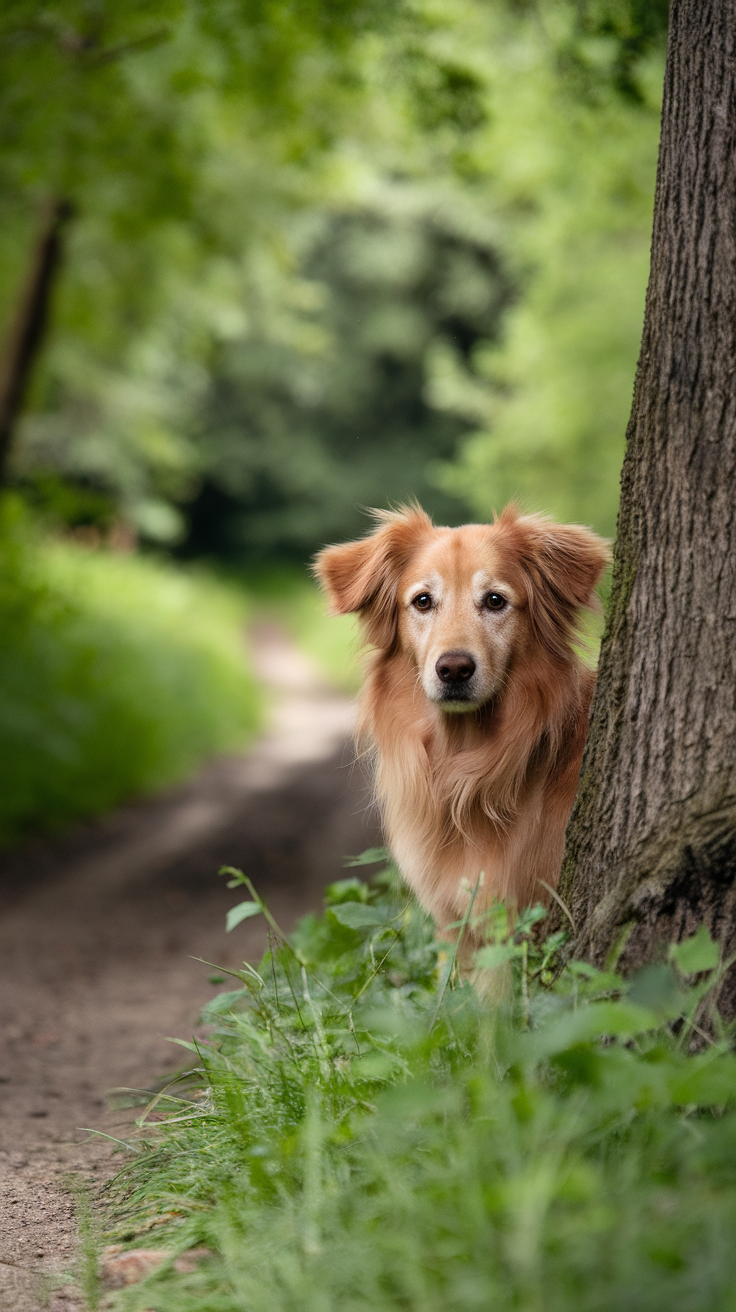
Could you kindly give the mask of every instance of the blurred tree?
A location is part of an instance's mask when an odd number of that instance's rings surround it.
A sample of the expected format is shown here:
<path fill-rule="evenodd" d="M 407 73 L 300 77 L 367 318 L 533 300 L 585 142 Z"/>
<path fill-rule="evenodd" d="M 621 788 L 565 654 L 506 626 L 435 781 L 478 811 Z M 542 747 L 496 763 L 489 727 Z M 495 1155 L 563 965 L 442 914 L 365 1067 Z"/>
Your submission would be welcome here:
<path fill-rule="evenodd" d="M 50 295 L 60 261 L 63 230 L 73 212 L 68 202 L 56 200 L 49 204 L 24 285 L 19 296 L 16 312 L 0 363 L 0 479 L 2 483 L 15 424 L 21 409 L 33 365 L 47 328 Z"/>
<path fill-rule="evenodd" d="M 493 104 L 499 107 L 474 147 L 475 170 L 492 177 L 489 193 L 508 270 L 518 289 L 498 347 L 476 349 L 476 371 L 485 386 L 468 387 L 448 360 L 436 383 L 436 404 L 463 405 L 473 428 L 456 459 L 441 472 L 442 486 L 467 498 L 477 515 L 515 498 L 533 510 L 545 509 L 564 520 L 584 520 L 605 534 L 614 532 L 626 420 L 643 313 L 657 146 L 662 65 L 661 26 L 650 25 L 634 3 L 566 5 L 542 0 L 512 19 L 497 20 Z"/>
<path fill-rule="evenodd" d="M 0 13 L 0 186 L 4 239 L 0 249 L 0 265 L 9 273 L 3 317 L 14 322 L 6 350 L 6 401 L 0 477 L 18 403 L 43 335 L 38 329 L 60 259 L 47 260 L 40 299 L 27 292 L 38 261 L 33 241 L 39 211 L 62 207 L 79 215 L 81 232 L 71 240 L 67 296 L 57 308 L 59 322 L 112 356 L 158 309 L 173 262 L 195 264 L 212 251 L 234 252 L 254 207 L 244 201 L 243 144 L 233 140 L 234 124 L 268 142 L 273 164 L 297 164 L 328 146 L 341 102 L 352 94 L 349 51 L 363 29 L 379 25 L 391 7 L 382 0 L 344 0 L 293 6 L 285 0 L 60 0 L 39 5 L 31 0 L 9 0 Z M 57 254 L 61 238 L 57 225 L 52 244 Z"/>
<path fill-rule="evenodd" d="M 66 1 L 40 7 L 18 0 L 0 16 L 3 131 L 0 164 L 6 235 L 0 242 L 0 265 L 15 299 L 41 203 L 50 195 L 69 195 L 77 206 L 49 337 L 13 457 L 13 473 L 36 498 L 67 518 L 124 516 L 149 540 L 239 555 L 301 554 L 329 536 L 355 531 L 357 505 L 419 495 L 444 519 L 481 515 L 510 496 L 612 529 L 626 390 L 633 369 L 644 280 L 656 134 L 662 0 L 513 0 L 490 7 L 480 0 L 333 0 L 292 8 L 282 0 L 176 0 L 108 5 Z"/>
<path fill-rule="evenodd" d="M 355 523 L 355 503 L 425 492 L 439 513 L 461 513 L 457 498 L 431 488 L 423 471 L 435 455 L 450 456 L 465 420 L 432 412 L 425 398 L 425 356 L 437 331 L 453 327 L 450 308 L 422 299 L 422 274 L 397 270 L 392 294 L 382 290 L 385 343 L 361 344 L 347 294 L 370 299 L 368 268 L 351 289 L 330 282 L 329 260 L 317 269 L 314 242 L 294 241 L 294 212 L 307 206 L 319 231 L 339 224 L 340 203 L 351 213 L 367 173 L 427 172 L 420 139 L 435 134 L 446 157 L 457 138 L 483 121 L 478 77 L 427 49 L 422 19 L 402 22 L 402 6 L 353 4 L 306 7 L 295 27 L 277 5 L 242 4 L 227 10 L 240 38 L 220 56 L 217 3 L 164 8 L 165 23 L 140 31 L 135 24 L 158 15 L 131 7 L 129 34 L 105 29 L 105 8 L 95 11 L 95 28 L 62 38 L 47 26 L 12 29 L 6 48 L 18 60 L 19 30 L 25 60 L 11 70 L 31 105 L 39 96 L 35 79 L 43 54 L 62 86 L 58 122 L 77 123 L 63 97 L 68 79 L 86 104 L 84 151 L 75 148 L 72 173 L 53 182 L 74 196 L 79 215 L 56 308 L 56 327 L 13 469 L 45 504 L 69 513 L 69 500 L 50 471 L 79 488 L 78 515 L 93 513 L 89 491 L 107 492 L 146 537 L 170 541 L 192 505 L 186 548 L 262 552 L 273 545 L 307 554 L 335 524 Z M 463 333 L 496 332 L 499 288 L 488 288 L 489 237 L 466 239 L 444 219 L 449 242 L 476 264 L 481 279 Z M 27 136 L 5 151 L 8 170 L 25 151 L 42 177 L 44 152 L 56 161 L 56 145 Z M 352 460 L 357 423 L 365 452 L 384 427 L 392 401 L 397 408 L 374 456 L 359 457 L 351 478 L 339 477 L 340 453 Z M 320 278 L 327 299 L 343 300 L 342 312 L 304 316 L 303 296 Z M 311 373 L 311 388 L 327 393 L 321 408 L 299 402 L 291 380 Z M 241 508 L 213 533 L 212 526 L 228 498 Z M 122 121 L 141 117 L 144 129 L 131 147 Z M 409 263 L 427 258 L 405 224 L 404 249 L 416 244 Z M 442 253 L 445 300 L 450 296 L 448 259 Z M 94 89 L 103 49 L 106 80 Z M 453 164 L 442 157 L 439 170 L 451 181 Z M 436 192 L 423 200 L 427 212 L 442 199 Z M 397 341 L 401 324 L 414 325 L 405 342 Z M 386 241 L 400 225 L 386 216 Z M 87 61 L 66 69 L 69 52 Z M 348 399 L 346 378 L 351 377 L 358 391 Z M 333 501 L 340 511 L 319 519 Z M 377 39 L 386 26 L 394 37 Z"/>
<path fill-rule="evenodd" d="M 642 61 L 654 51 L 661 50 L 668 26 L 669 0 L 575 0 L 572 13 L 572 24 L 559 40 L 559 58 L 566 71 L 578 80 L 580 87 L 588 97 L 595 97 L 603 83 L 611 86 L 626 99 L 641 103 L 647 101 L 647 89 L 642 83 Z"/>
<path fill-rule="evenodd" d="M 736 737 L 736 648 L 731 627 L 736 617 L 736 392 L 732 362 L 736 356 L 736 272 L 733 240 L 736 180 L 732 164 L 736 151 L 736 3 L 732 0 L 673 0 L 649 288 L 624 471 L 612 595 L 580 791 L 572 819 L 562 889 L 577 925 L 577 947 L 599 964 L 623 941 L 621 964 L 630 969 L 660 955 L 668 942 L 686 937 L 705 922 L 731 962 L 736 940 L 736 773 L 733 748 Z M 726 1015 L 736 1014 L 736 985 L 730 972 L 721 999 Z"/>
<path fill-rule="evenodd" d="M 303 256 L 301 335 L 288 339 L 262 314 L 260 334 L 221 345 L 211 366 L 211 383 L 201 405 L 198 444 L 202 485 L 186 511 L 189 528 L 181 550 L 188 554 L 217 554 L 255 559 L 287 555 L 302 559 L 321 543 L 364 531 L 362 507 L 417 497 L 440 518 L 459 521 L 467 512 L 463 502 L 439 491 L 431 481 L 432 461 L 450 457 L 467 426 L 461 415 L 434 409 L 426 396 L 434 352 L 446 346 L 469 362 L 477 342 L 494 340 L 510 290 L 495 249 L 495 230 L 458 203 L 442 204 L 435 191 L 395 182 L 382 185 L 369 208 L 324 215 Z"/>

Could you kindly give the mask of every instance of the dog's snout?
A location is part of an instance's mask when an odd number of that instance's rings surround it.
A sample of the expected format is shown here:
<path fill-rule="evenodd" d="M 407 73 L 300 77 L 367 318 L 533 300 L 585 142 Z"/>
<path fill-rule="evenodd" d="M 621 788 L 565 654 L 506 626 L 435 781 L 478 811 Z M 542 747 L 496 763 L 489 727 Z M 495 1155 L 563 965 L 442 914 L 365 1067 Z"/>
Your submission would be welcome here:
<path fill-rule="evenodd" d="M 444 683 L 467 682 L 475 672 L 476 664 L 473 658 L 468 652 L 460 651 L 445 652 L 437 661 L 435 668 L 439 679 Z"/>

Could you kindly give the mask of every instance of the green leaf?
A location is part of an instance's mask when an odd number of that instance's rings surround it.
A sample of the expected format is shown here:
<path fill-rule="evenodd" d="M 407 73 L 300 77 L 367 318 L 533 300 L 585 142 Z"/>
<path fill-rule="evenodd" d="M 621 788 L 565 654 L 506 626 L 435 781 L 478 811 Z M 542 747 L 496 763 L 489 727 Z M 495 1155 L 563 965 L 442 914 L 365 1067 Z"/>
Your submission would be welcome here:
<path fill-rule="evenodd" d="M 714 969 L 718 964 L 720 955 L 718 946 L 713 940 L 706 926 L 702 925 L 694 935 L 680 943 L 671 945 L 669 952 L 670 958 L 684 975 L 688 975 Z"/>
<path fill-rule="evenodd" d="M 604 1036 L 620 1036 L 626 1038 L 658 1028 L 662 1020 L 657 1014 L 646 1008 L 627 1001 L 619 1002 L 606 1001 L 592 1004 L 574 1012 L 569 1012 L 537 1032 L 522 1039 L 522 1053 L 526 1049 L 532 1059 L 537 1060 L 552 1056 L 576 1045 L 593 1042 Z"/>
<path fill-rule="evenodd" d="M 208 1003 L 206 1013 L 207 1017 L 223 1015 L 233 1011 L 236 1007 L 242 1009 L 244 1005 L 244 997 L 248 996 L 246 990 L 240 989 L 220 993 Z"/>
<path fill-rule="evenodd" d="M 352 1069 L 359 1078 L 368 1079 L 389 1080 L 396 1075 L 397 1071 L 401 1070 L 404 1064 L 400 1055 L 392 1052 L 375 1050 L 364 1054 L 353 1063 Z"/>
<path fill-rule="evenodd" d="M 463 1101 L 463 1090 L 459 1087 L 436 1086 L 417 1079 L 409 1083 L 402 1083 L 380 1094 L 380 1108 L 384 1116 L 388 1115 L 401 1126 L 411 1117 L 419 1118 L 436 1115 L 462 1115 Z"/>
<path fill-rule="evenodd" d="M 324 896 L 328 907 L 341 903 L 350 902 L 358 902 L 367 903 L 369 894 L 368 884 L 355 876 L 332 883 L 326 888 Z"/>
<path fill-rule="evenodd" d="M 198 1055 L 199 1055 L 199 1049 L 197 1045 L 190 1041 L 169 1036 L 167 1040 L 180 1046 Z"/>
<path fill-rule="evenodd" d="M 252 901 L 244 901 L 229 910 L 226 917 L 226 932 L 229 932 L 244 920 L 261 913 L 263 908 L 259 903 Z"/>
<path fill-rule="evenodd" d="M 522 955 L 522 950 L 521 946 L 512 942 L 490 945 L 479 950 L 474 956 L 474 965 L 481 968 L 490 969 L 496 969 L 513 959 Z"/>
<path fill-rule="evenodd" d="M 330 907 L 330 913 L 342 924 L 352 929 L 359 929 L 378 926 L 386 924 L 385 912 L 365 904 L 356 902 L 347 902 Z"/>
<path fill-rule="evenodd" d="M 588 962 L 574 960 L 569 963 L 567 968 L 570 973 L 581 976 L 588 979 L 594 979 L 602 973 Z"/>
<path fill-rule="evenodd" d="M 709 1054 L 689 1062 L 683 1071 L 674 1078 L 671 1085 L 671 1092 L 675 1101 L 683 1105 L 710 1106 L 732 1104 L 736 1099 L 736 1058 L 721 1051 L 715 1056 Z"/>
<path fill-rule="evenodd" d="M 218 876 L 229 875 L 233 877 L 227 883 L 227 888 L 234 888 L 245 884 L 245 877 L 242 871 L 234 867 L 228 866 L 222 866 L 218 872 Z"/>
<path fill-rule="evenodd" d="M 390 860 L 387 850 L 383 847 L 373 847 L 366 850 L 357 856 L 344 858 L 344 867 L 351 867 L 374 864 Z"/>
<path fill-rule="evenodd" d="M 631 1002 L 657 1013 L 661 1019 L 675 1019 L 682 1014 L 685 1003 L 685 998 L 682 992 L 676 975 L 671 966 L 667 964 L 651 964 L 643 968 L 633 979 L 628 995 Z"/>

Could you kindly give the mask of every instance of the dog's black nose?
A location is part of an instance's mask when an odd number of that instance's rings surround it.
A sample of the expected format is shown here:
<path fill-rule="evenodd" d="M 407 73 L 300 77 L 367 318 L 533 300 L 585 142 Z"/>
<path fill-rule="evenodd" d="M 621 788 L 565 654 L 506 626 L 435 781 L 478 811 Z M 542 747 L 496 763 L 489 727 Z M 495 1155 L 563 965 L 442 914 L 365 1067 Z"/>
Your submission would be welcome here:
<path fill-rule="evenodd" d="M 470 679 L 476 668 L 475 662 L 469 653 L 461 651 L 443 653 L 436 663 L 436 672 L 440 680 L 445 683 L 464 682 Z"/>

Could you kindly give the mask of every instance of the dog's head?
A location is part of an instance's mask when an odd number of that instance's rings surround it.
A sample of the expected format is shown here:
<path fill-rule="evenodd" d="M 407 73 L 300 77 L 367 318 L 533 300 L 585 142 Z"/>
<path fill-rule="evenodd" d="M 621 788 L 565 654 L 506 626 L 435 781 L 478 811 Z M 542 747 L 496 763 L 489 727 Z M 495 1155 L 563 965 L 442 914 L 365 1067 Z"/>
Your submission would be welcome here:
<path fill-rule="evenodd" d="M 426 697 L 449 713 L 476 710 L 500 694 L 515 663 L 535 652 L 555 662 L 569 661 L 578 611 L 594 604 L 594 590 L 610 558 L 606 542 L 582 526 L 556 524 L 542 516 L 524 516 L 511 506 L 491 525 L 470 524 L 459 528 L 435 528 L 420 507 L 410 507 L 394 513 L 379 513 L 379 527 L 365 539 L 324 549 L 315 560 L 315 571 L 336 613 L 358 612 L 368 641 L 387 654 L 401 648 L 416 665 Z"/>

